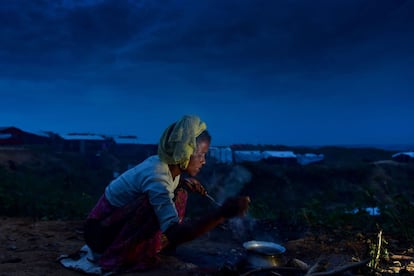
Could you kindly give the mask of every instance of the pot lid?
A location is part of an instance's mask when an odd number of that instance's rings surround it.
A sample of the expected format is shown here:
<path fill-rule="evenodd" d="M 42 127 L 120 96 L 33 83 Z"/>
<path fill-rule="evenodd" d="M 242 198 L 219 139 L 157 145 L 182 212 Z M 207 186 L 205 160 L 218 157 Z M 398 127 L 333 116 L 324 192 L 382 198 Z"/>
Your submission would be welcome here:
<path fill-rule="evenodd" d="M 271 242 L 261 241 L 257 241 L 254 240 L 243 243 L 243 247 L 247 250 L 266 255 L 276 255 L 284 253 L 287 250 L 282 245 Z"/>

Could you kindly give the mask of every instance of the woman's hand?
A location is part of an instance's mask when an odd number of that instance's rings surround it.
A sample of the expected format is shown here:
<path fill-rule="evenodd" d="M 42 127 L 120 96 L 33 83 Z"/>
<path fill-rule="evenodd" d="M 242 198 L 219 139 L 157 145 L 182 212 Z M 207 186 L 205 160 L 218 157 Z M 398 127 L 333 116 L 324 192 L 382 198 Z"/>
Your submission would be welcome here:
<path fill-rule="evenodd" d="M 206 189 L 204 187 L 197 179 L 193 178 L 186 178 L 182 179 L 182 184 L 186 187 L 192 192 L 196 192 L 201 194 L 202 195 L 206 195 L 207 193 Z"/>

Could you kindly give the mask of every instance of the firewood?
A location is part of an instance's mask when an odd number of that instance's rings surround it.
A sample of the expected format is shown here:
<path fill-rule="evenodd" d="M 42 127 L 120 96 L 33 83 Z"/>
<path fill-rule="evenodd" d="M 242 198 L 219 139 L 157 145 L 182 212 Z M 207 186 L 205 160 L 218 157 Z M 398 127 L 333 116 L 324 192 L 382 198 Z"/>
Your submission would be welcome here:
<path fill-rule="evenodd" d="M 371 259 L 367 259 L 356 263 L 353 263 L 339 267 L 329 271 L 322 272 L 310 273 L 309 272 L 304 276 L 320 276 L 335 275 L 339 275 L 348 270 L 349 270 L 366 265 L 370 260 Z"/>
<path fill-rule="evenodd" d="M 390 256 L 391 260 L 414 260 L 414 257 L 403 255 L 394 255 Z"/>

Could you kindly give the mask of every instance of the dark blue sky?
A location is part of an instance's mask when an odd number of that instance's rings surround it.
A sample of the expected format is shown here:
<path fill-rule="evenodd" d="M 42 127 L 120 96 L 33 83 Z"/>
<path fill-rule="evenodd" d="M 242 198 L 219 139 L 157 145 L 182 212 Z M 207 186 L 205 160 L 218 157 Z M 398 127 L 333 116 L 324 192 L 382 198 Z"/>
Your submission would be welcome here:
<path fill-rule="evenodd" d="M 196 114 L 206 121 L 215 145 L 238 143 L 304 145 L 356 144 L 412 144 L 414 140 L 414 69 L 414 0 L 312 0 L 266 0 L 177 0 L 173 1 L 81 0 L 4 0 L 0 6 L 0 126 L 14 126 L 27 130 L 48 130 L 63 134 L 70 132 L 87 132 L 138 135 L 143 142 L 156 142 L 166 126 L 184 114 Z"/>

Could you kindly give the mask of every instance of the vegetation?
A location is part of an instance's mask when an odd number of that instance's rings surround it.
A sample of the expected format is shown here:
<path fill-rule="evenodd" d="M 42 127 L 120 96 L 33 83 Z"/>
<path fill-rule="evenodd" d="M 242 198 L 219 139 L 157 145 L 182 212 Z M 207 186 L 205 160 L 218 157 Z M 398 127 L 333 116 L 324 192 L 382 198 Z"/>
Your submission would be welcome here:
<path fill-rule="evenodd" d="M 347 154 L 341 155 L 340 149 L 335 149 L 336 158 L 329 156 L 333 162 L 326 161 L 322 164 L 315 164 L 304 166 L 270 164 L 265 162 L 247 162 L 243 165 L 252 175 L 251 179 L 245 183 L 239 193 L 249 195 L 252 199 L 250 215 L 258 219 L 271 219 L 282 225 L 300 228 L 307 227 L 321 227 L 333 229 L 351 229 L 375 234 L 380 226 L 387 235 L 396 235 L 408 241 L 414 241 L 414 223 L 412 219 L 414 212 L 414 164 L 407 163 L 377 162 L 371 162 L 373 156 L 389 158 L 392 154 L 385 155 L 384 151 L 367 149 L 356 149 L 356 157 L 350 154 L 351 149 L 343 149 Z M 208 176 L 214 175 L 216 171 L 226 171 L 225 165 L 210 165 L 202 175 L 207 178 L 206 183 L 210 183 Z M 228 184 L 221 178 L 224 190 Z M 366 161 L 366 156 L 370 156 L 370 162 Z M 357 155 L 364 152 L 366 155 Z M 227 172 L 232 170 L 228 167 Z"/>
<path fill-rule="evenodd" d="M 0 215 L 13 216 L 28 216 L 37 219 L 65 219 L 84 218 L 88 211 L 102 192 L 104 187 L 111 177 L 112 171 L 106 167 L 102 159 L 90 156 L 84 156 L 72 153 L 58 154 L 45 151 L 36 150 L 30 150 L 31 158 L 26 162 L 19 163 L 18 161 L 7 159 L 0 168 Z"/>

